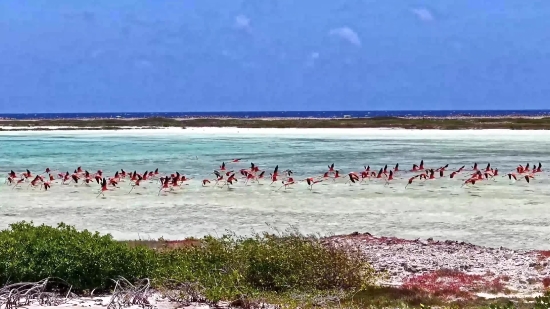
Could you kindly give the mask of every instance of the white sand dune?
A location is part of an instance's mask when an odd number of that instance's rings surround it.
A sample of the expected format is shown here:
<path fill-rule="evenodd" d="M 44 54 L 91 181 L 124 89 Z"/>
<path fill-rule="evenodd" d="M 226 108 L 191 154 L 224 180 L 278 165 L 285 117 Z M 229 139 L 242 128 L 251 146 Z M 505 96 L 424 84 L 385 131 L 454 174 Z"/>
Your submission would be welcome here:
<path fill-rule="evenodd" d="M 488 139 L 509 138 L 523 138 L 528 137 L 533 140 L 550 136 L 550 131 L 544 130 L 519 130 L 497 129 L 475 130 L 418 130 L 387 128 L 333 128 L 329 129 L 323 128 L 252 128 L 218 127 L 165 128 L 151 129 L 143 129 L 135 127 L 129 127 L 119 130 L 73 130 L 77 127 L 30 127 L 25 130 L 9 131 L 0 131 L 0 136 L 23 135 L 34 135 L 55 136 L 60 135 L 87 136 L 214 136 L 218 135 L 237 136 L 275 136 L 280 138 L 291 137 L 333 137 L 338 138 L 349 137 L 369 139 L 399 138 L 408 139 L 440 138 L 453 139 L 462 139 L 478 137 L 484 137 Z M 0 127 L 0 129 L 19 129 L 16 127 Z M 44 131 L 32 130 L 30 129 L 48 128 Z M 66 128 L 71 130 L 62 130 Z"/>

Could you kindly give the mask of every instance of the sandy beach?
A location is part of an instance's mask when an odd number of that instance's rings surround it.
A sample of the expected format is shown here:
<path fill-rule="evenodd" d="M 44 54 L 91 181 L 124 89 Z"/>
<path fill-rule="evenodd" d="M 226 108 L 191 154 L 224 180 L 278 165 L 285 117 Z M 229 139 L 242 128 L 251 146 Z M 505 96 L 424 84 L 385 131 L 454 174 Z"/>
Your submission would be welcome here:
<path fill-rule="evenodd" d="M 349 235 L 338 235 L 329 238 L 325 241 L 341 246 L 351 246 L 360 250 L 378 271 L 387 273 L 388 277 L 381 284 L 400 287 L 420 285 L 415 279 L 424 277 L 428 274 L 442 274 L 446 272 L 450 274 L 449 279 L 458 278 L 462 275 L 471 276 L 479 276 L 486 281 L 487 289 L 495 288 L 492 292 L 478 292 L 477 296 L 488 297 L 533 297 L 540 296 L 548 286 L 550 275 L 550 251 L 522 250 L 513 250 L 501 247 L 497 248 L 478 246 L 463 242 L 449 240 L 443 241 L 436 241 L 430 238 L 411 240 L 388 237 L 375 236 L 368 233 L 356 233 Z M 463 281 L 463 288 L 468 289 L 468 283 Z"/>
<path fill-rule="evenodd" d="M 250 128 L 228 127 L 200 127 L 178 128 L 171 127 L 163 128 L 121 127 L 116 130 L 84 130 L 80 127 L 49 126 L 45 127 L 31 127 L 23 129 L 10 126 L 0 126 L 0 129 L 13 130 L 15 131 L 0 131 L 0 135 L 48 135 L 55 136 L 61 134 L 65 135 L 84 136 L 88 135 L 101 136 L 173 136 L 183 136 L 196 135 L 215 136 L 220 134 L 227 135 L 256 136 L 275 136 L 283 138 L 287 136 L 295 137 L 300 136 L 320 136 L 341 137 L 354 136 L 385 139 L 383 138 L 394 137 L 417 139 L 427 137 L 440 137 L 460 139 L 467 137 L 484 137 L 497 139 L 501 137 L 545 136 L 550 133 L 544 130 L 520 130 L 498 129 L 472 130 L 448 130 L 426 129 L 380 128 Z M 47 129 L 42 131 L 39 129 Z"/>

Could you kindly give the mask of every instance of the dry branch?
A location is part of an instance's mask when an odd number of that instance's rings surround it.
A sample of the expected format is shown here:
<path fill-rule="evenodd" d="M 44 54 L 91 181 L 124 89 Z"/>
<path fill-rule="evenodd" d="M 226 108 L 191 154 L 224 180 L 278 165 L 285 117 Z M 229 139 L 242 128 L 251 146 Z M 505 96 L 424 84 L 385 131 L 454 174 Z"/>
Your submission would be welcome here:
<path fill-rule="evenodd" d="M 74 295 L 71 291 L 72 287 L 64 281 L 57 278 L 48 278 L 37 282 L 29 282 L 10 284 L 6 285 L 0 289 L 0 309 L 14 309 L 23 306 L 29 305 L 32 301 L 36 301 L 39 305 L 56 306 L 65 302 Z M 62 294 L 53 287 L 60 284 L 69 287 L 68 293 Z"/>
<path fill-rule="evenodd" d="M 107 304 L 107 309 L 118 309 L 134 305 L 138 305 L 144 308 L 150 308 L 152 307 L 148 300 L 149 296 L 151 296 L 150 281 L 148 278 L 142 280 L 135 286 L 123 277 L 119 277 L 117 280 L 113 280 L 115 283 L 115 287 L 112 295 L 108 305 Z"/>

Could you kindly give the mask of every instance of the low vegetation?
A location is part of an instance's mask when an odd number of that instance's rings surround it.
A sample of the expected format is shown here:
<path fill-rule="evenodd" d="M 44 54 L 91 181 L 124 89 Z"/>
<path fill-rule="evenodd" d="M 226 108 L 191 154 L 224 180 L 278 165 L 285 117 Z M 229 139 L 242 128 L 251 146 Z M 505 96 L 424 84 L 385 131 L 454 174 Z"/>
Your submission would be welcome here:
<path fill-rule="evenodd" d="M 109 235 L 102 235 L 85 231 L 77 231 L 72 227 L 61 223 L 55 228 L 43 225 L 35 226 L 29 223 L 22 222 L 11 225 L 9 229 L 0 232 L 0 281 L 13 283 L 22 282 L 36 282 L 48 277 L 58 277 L 68 282 L 77 290 L 107 289 L 111 287 L 110 278 L 121 276 L 134 279 L 147 277 L 152 272 L 156 271 L 157 265 L 154 251 L 143 247 L 137 247 L 131 248 L 125 244 L 114 241 Z"/>
<path fill-rule="evenodd" d="M 353 247 L 337 248 L 314 236 L 305 236 L 291 230 L 276 234 L 259 234 L 249 237 L 242 237 L 232 234 L 179 241 L 117 241 L 110 236 L 78 230 L 62 223 L 55 227 L 19 222 L 0 232 L 0 279 L 3 283 L 38 282 L 46 278 L 58 278 L 70 285 L 70 291 L 89 296 L 91 291 L 108 293 L 117 281 L 110 280 L 122 277 L 134 282 L 148 277 L 152 287 L 178 301 L 191 300 L 215 303 L 221 300 L 233 301 L 233 305 L 248 308 L 261 301 L 274 304 L 283 304 L 289 308 L 337 308 L 402 308 L 407 307 L 492 308 L 496 309 L 521 308 L 549 308 L 542 305 L 550 302 L 550 296 L 511 302 L 507 299 L 486 300 L 474 297 L 470 292 L 490 288 L 495 293 L 504 291 L 500 279 L 489 281 L 480 276 L 471 276 L 450 270 L 419 275 L 406 282 L 403 287 L 384 287 L 375 285 L 379 276 Z"/>
<path fill-rule="evenodd" d="M 463 129 L 510 129 L 519 130 L 532 129 L 543 130 L 550 129 L 550 117 L 534 118 L 514 118 L 510 117 L 496 118 L 460 118 L 456 119 L 438 118 L 410 118 L 388 117 L 334 119 L 246 119 L 224 118 L 203 118 L 181 119 L 150 117 L 152 118 L 134 119 L 51 119 L 27 120 L 0 120 L 0 126 L 13 127 L 17 129 L 28 128 L 32 130 L 36 127 L 68 127 L 72 129 L 117 130 L 129 127 L 162 128 L 171 127 L 229 127 L 252 128 L 394 128 L 417 129 L 442 129 L 446 130 Z M 5 128 L 2 130 L 14 130 Z"/>
<path fill-rule="evenodd" d="M 236 299 L 241 295 L 257 295 L 266 294 L 281 295 L 291 293 L 315 294 L 324 291 L 339 291 L 354 292 L 374 283 L 375 275 L 373 270 L 358 253 L 352 253 L 323 244 L 319 239 L 290 232 L 278 235 L 260 234 L 246 238 L 229 234 L 218 238 L 206 237 L 198 241 L 171 248 L 161 246 L 155 250 L 138 242 L 130 243 L 115 241 L 111 236 L 77 230 L 73 227 L 63 224 L 53 227 L 22 222 L 12 225 L 7 229 L 0 232 L 0 281 L 5 282 L 36 282 L 48 277 L 60 278 L 71 284 L 73 290 L 82 293 L 93 290 L 107 291 L 113 288 L 113 279 L 121 276 L 131 281 L 146 278 L 151 279 L 154 286 L 160 287 L 174 283 L 191 283 L 200 288 L 200 294 L 211 301 Z"/>

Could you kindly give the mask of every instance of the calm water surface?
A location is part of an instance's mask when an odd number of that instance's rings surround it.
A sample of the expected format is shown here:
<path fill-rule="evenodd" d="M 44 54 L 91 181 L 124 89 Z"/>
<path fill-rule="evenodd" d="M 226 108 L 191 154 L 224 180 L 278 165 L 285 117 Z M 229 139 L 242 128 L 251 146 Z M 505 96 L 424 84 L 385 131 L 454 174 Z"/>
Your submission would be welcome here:
<path fill-rule="evenodd" d="M 181 190 L 157 196 L 159 184 L 151 182 L 129 194 L 130 182 L 123 182 L 120 189 L 107 193 L 105 198 L 96 198 L 98 186 L 54 184 L 51 191 L 46 192 L 24 186 L 16 191 L 5 185 L 0 186 L 0 229 L 21 220 L 50 224 L 65 222 L 80 228 L 112 233 L 116 238 L 125 239 L 166 237 L 171 239 L 232 231 L 242 234 L 293 226 L 305 233 L 348 233 L 357 231 L 389 236 L 462 240 L 482 245 L 537 249 L 550 249 L 549 179 L 545 171 L 528 184 L 524 181 L 510 182 L 506 176 L 461 189 L 461 183 L 466 174 L 457 179 L 448 178 L 416 183 L 405 189 L 406 180 L 413 174 L 403 170 L 392 184 L 385 186 L 383 181 L 373 181 L 351 186 L 342 181 L 320 183 L 310 192 L 302 182 L 290 190 L 277 190 L 280 184 L 269 186 L 268 182 L 246 186 L 241 181 L 231 190 L 201 186 L 200 180 L 213 177 L 212 173 L 223 161 L 228 162 L 234 158 L 243 158 L 244 162 L 227 165 L 235 170 L 246 168 L 253 162 L 269 172 L 278 164 L 280 169 L 292 169 L 297 179 L 319 175 L 332 163 L 344 173 L 361 170 L 365 164 L 377 169 L 387 164 L 393 166 L 397 163 L 406 170 L 423 158 L 426 166 L 435 168 L 449 163 L 452 170 L 478 162 L 483 167 L 489 162 L 504 174 L 520 164 L 550 162 L 550 133 L 525 131 L 298 130 L 258 130 L 172 129 L 164 131 L 54 132 L 0 132 L 0 172 L 3 178 L 10 169 L 21 172 L 27 169 L 39 174 L 47 167 L 55 170 L 72 172 L 78 165 L 90 171 L 101 169 L 109 175 L 120 169 L 142 172 L 156 168 L 165 173 L 179 172 L 195 179 Z"/>

